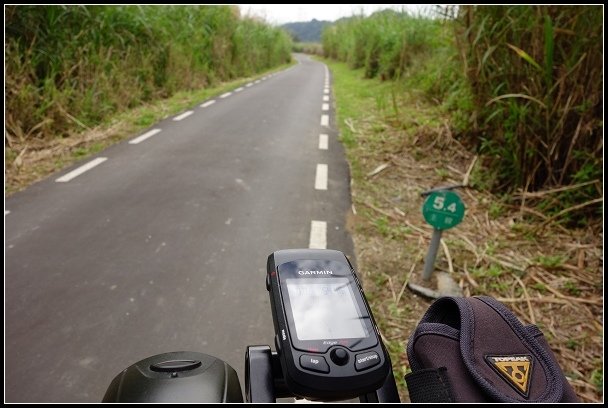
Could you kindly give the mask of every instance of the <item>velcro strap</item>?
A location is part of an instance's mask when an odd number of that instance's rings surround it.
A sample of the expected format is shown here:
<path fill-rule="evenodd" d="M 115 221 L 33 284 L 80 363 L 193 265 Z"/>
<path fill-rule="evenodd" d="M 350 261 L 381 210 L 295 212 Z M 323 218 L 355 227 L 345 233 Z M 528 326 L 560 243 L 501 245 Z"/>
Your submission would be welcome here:
<path fill-rule="evenodd" d="M 423 369 L 418 371 L 409 373 L 405 377 L 409 393 L 410 401 L 414 403 L 434 403 L 455 402 L 453 398 L 448 378 L 446 374 L 447 370 L 444 366 L 436 369 L 434 368 Z"/>

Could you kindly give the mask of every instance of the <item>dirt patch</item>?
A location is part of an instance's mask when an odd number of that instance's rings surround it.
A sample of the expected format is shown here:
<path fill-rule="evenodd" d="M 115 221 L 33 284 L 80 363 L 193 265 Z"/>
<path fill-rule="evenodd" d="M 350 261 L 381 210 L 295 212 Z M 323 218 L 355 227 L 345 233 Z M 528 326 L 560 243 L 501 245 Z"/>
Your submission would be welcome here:
<path fill-rule="evenodd" d="M 394 120 L 386 127 L 386 119 L 371 114 L 360 120 L 346 118 L 357 142 L 347 151 L 351 162 L 353 210 L 348 222 L 354 240 L 359 271 L 363 275 L 366 292 L 389 348 L 403 401 L 408 400 L 402 377 L 409 370 L 405 349 L 410 334 L 432 301 L 411 292 L 406 286 L 408 280 L 419 280 L 432 232 L 420 213 L 423 200 L 420 193 L 433 187 L 462 184 L 467 186 L 456 190 L 466 205 L 465 218 L 460 225 L 444 232 L 434 270 L 448 273 L 466 296 L 487 295 L 502 301 L 526 324 L 536 324 L 544 333 L 568 379 L 583 402 L 600 402 L 603 398 L 603 258 L 602 227 L 599 223 L 586 229 L 568 230 L 554 223 L 545 223 L 546 218 L 527 207 L 525 201 L 502 201 L 488 192 L 474 186 L 473 180 L 482 169 L 478 159 L 455 139 L 446 125 L 428 126 Z"/>

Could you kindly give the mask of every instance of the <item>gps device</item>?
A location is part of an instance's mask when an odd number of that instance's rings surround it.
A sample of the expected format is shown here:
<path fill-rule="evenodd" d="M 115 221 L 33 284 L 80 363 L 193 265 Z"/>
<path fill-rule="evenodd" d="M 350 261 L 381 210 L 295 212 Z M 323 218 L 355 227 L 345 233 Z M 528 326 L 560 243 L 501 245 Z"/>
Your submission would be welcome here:
<path fill-rule="evenodd" d="M 349 261 L 342 252 L 333 250 L 292 249 L 275 252 L 268 257 L 266 286 L 269 291 L 275 332 L 275 342 L 287 388 L 295 395 L 314 400 L 332 400 L 353 398 L 376 390 L 382 386 L 390 371 L 390 360 L 380 339 L 377 328 L 357 277 Z"/>

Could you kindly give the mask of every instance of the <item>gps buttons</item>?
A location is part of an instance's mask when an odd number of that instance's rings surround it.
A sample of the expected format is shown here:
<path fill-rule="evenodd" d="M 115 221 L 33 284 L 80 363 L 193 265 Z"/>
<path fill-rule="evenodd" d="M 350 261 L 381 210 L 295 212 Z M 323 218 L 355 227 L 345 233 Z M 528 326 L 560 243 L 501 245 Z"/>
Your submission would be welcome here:
<path fill-rule="evenodd" d="M 336 348 L 331 351 L 330 356 L 331 360 L 336 364 L 341 366 L 346 364 L 348 362 L 349 358 L 348 354 L 344 349 L 340 348 Z"/>
<path fill-rule="evenodd" d="M 374 366 L 380 363 L 380 359 L 379 355 L 375 352 L 367 352 L 369 353 L 364 353 L 356 355 L 355 360 L 355 370 L 360 371 L 365 370 Z"/>
<path fill-rule="evenodd" d="M 323 356 L 309 355 L 302 355 L 300 358 L 300 363 L 301 367 L 307 370 L 323 373 L 329 373 L 329 367 L 326 361 Z"/>

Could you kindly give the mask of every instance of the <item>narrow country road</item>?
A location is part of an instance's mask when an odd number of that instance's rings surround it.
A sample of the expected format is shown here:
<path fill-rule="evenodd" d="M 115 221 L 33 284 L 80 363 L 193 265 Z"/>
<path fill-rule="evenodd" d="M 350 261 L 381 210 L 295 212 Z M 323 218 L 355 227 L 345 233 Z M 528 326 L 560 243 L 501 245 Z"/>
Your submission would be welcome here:
<path fill-rule="evenodd" d="M 264 283 L 266 258 L 274 250 L 301 247 L 324 247 L 342 250 L 352 259 L 352 244 L 344 224 L 350 202 L 348 167 L 335 130 L 327 67 L 304 56 L 297 56 L 298 65 L 201 103 L 154 126 L 5 200 L 5 402 L 100 402 L 112 378 L 128 365 L 154 354 L 188 349 L 221 357 L 237 370 L 243 386 L 245 349 L 248 344 L 274 344 L 269 299 Z"/>

